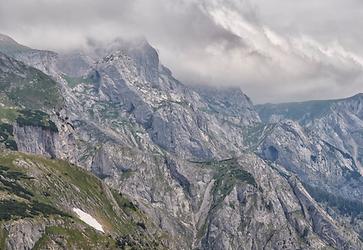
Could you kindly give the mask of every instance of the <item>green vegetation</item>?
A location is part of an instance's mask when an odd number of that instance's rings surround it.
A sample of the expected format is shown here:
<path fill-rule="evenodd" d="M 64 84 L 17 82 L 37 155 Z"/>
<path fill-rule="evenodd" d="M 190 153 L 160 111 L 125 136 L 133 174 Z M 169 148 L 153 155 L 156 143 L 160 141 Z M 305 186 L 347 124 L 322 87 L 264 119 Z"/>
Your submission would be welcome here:
<path fill-rule="evenodd" d="M 237 159 L 232 158 L 220 161 L 196 162 L 195 163 L 199 164 L 203 167 L 210 168 L 214 170 L 214 178 L 215 182 L 212 191 L 213 195 L 213 199 L 209 216 L 213 216 L 213 213 L 220 207 L 224 200 L 226 196 L 228 196 L 237 184 L 242 184 L 246 183 L 253 186 L 257 188 L 257 184 L 252 174 L 242 169 L 241 165 L 238 163 Z M 203 236 L 206 229 L 206 225 L 203 225 L 198 232 L 198 237 L 200 238 Z"/>
<path fill-rule="evenodd" d="M 1 185 L 0 187 L 0 191 L 6 191 L 12 194 L 22 198 L 25 199 L 30 200 L 33 195 L 33 193 L 22 186 L 20 185 L 18 181 L 20 180 L 29 178 L 29 177 L 20 172 L 16 171 L 12 171 L 7 167 L 1 166 L 0 164 L 0 176 L 2 177 L 0 180 Z"/>
<path fill-rule="evenodd" d="M 94 82 L 91 78 L 87 77 L 72 77 L 74 76 L 63 75 L 63 77 L 67 82 L 70 87 L 73 88 L 82 83 L 92 85 Z"/>
<path fill-rule="evenodd" d="M 341 213 L 345 215 L 352 216 L 352 217 L 363 216 L 363 203 L 358 201 L 351 200 L 340 196 L 337 196 L 324 190 L 317 187 L 314 187 L 305 183 L 304 182 L 304 186 L 312 197 L 318 202 L 327 204 L 330 207 L 335 208 Z"/>
<path fill-rule="evenodd" d="M 28 205 L 27 204 L 23 202 L 19 202 L 15 200 L 6 200 L 4 201 L 0 201 L 0 219 L 3 220 L 10 220 L 10 219 L 15 217 L 19 217 L 23 218 L 29 216 L 27 209 L 28 209 Z"/>
<path fill-rule="evenodd" d="M 158 104 L 158 106 L 153 108 L 154 112 L 158 111 L 159 110 L 164 108 L 168 108 L 172 106 L 173 105 L 179 105 L 189 109 L 190 105 L 187 101 L 181 100 L 183 101 L 168 100 L 164 100 L 162 101 Z"/>
<path fill-rule="evenodd" d="M 6 140 L 4 143 L 5 147 L 9 149 L 14 151 L 18 150 L 18 148 L 16 142 L 13 140 Z"/>
<path fill-rule="evenodd" d="M 68 249 L 82 249 L 86 250 L 91 249 L 116 249 L 117 243 L 115 239 L 97 233 L 93 230 L 89 229 L 85 229 L 84 231 L 74 228 L 70 225 L 66 225 L 65 227 L 55 226 L 47 227 L 44 236 L 39 240 L 37 242 L 33 249 L 38 250 L 46 248 L 49 244 L 59 244 L 66 247 Z"/>
<path fill-rule="evenodd" d="M 114 196 L 119 206 L 124 209 L 125 209 L 127 213 L 129 209 L 130 210 L 133 212 L 136 212 L 138 209 L 136 205 L 135 205 L 130 201 L 121 193 L 117 194 L 114 192 L 113 191 L 113 196 Z"/>
<path fill-rule="evenodd" d="M 53 132 L 58 132 L 57 126 L 55 124 L 50 118 L 49 115 L 41 111 L 35 110 L 21 110 L 17 112 L 21 113 L 20 114 L 16 119 L 17 124 L 21 127 L 28 126 L 43 127 L 41 128 L 49 130 Z"/>
<path fill-rule="evenodd" d="M 12 104 L 22 108 L 35 109 L 52 109 L 61 105 L 63 101 L 60 92 L 58 84 L 50 77 L 35 68 L 29 67 L 20 62 L 7 58 L 6 60 L 11 61 L 11 66 L 7 66 L 9 65 L 4 63 L 5 67 L 10 67 L 8 71 L 0 71 L 0 90 Z"/>
<path fill-rule="evenodd" d="M 5 139 L 3 138 L 9 135 L 13 135 L 13 129 L 12 125 L 4 123 L 5 124 L 0 124 L 0 135 L 1 139 L 0 140 L 1 140 Z"/>
<path fill-rule="evenodd" d="M 0 124 L 0 136 L 2 136 L 4 132 L 7 135 L 13 135 L 13 129 L 11 123 L 16 122 L 20 127 L 29 126 L 33 126 L 40 127 L 50 130 L 54 132 L 59 132 L 54 122 L 50 118 L 48 114 L 44 112 L 39 110 L 19 109 L 4 109 L 0 108 L 0 120 L 4 122 Z"/>
<path fill-rule="evenodd" d="M 18 110 L 13 108 L 0 108 L 0 121 L 6 123 L 12 123 L 16 121 L 16 119 L 19 115 Z"/>
<path fill-rule="evenodd" d="M 243 129 L 243 137 L 245 144 L 249 146 L 249 148 L 253 150 L 257 148 L 260 144 L 271 131 L 275 128 L 276 124 L 267 124 L 261 123 L 253 126 L 249 126 Z"/>
<path fill-rule="evenodd" d="M 56 215 L 67 216 L 66 214 L 51 206 L 47 204 L 41 203 L 35 201 L 30 203 L 22 202 L 15 200 L 4 200 L 0 202 L 0 220 L 6 221 L 12 219 L 20 218 L 33 217 L 39 215 L 47 216 L 52 215 Z"/>
<path fill-rule="evenodd" d="M 17 123 L 20 127 L 29 126 L 33 126 L 40 127 L 46 130 L 49 130 L 53 132 L 58 132 L 57 126 L 55 124 L 50 118 L 50 116 L 44 112 L 37 110 L 26 110 L 11 108 L 0 108 L 0 142 L 7 148 L 14 151 L 18 149 L 17 145 L 14 139 L 13 128 L 12 124 Z"/>
<path fill-rule="evenodd" d="M 241 165 L 238 163 L 237 159 L 233 158 L 232 159 L 228 159 L 219 161 L 213 161 L 215 160 L 204 162 L 193 162 L 195 163 L 202 164 L 203 167 L 213 168 L 211 169 L 215 170 L 215 174 L 214 178 L 216 181 L 225 179 L 235 183 L 240 182 L 245 182 L 249 184 L 250 185 L 257 187 L 257 184 L 252 174 L 242 169 Z"/>
<path fill-rule="evenodd" d="M 323 100 L 321 101 L 320 100 L 316 101 L 301 102 L 291 103 L 273 104 L 261 105 L 257 105 L 256 108 L 263 122 L 268 122 L 272 114 L 280 115 L 287 119 L 293 119 L 291 120 L 301 121 L 305 119 L 311 119 L 318 118 L 322 116 L 331 109 L 331 105 L 337 100 Z"/>
<path fill-rule="evenodd" d="M 215 176 L 214 174 L 215 184 L 213 190 L 214 197 L 213 198 L 213 202 L 212 209 L 220 205 L 224 200 L 227 195 L 229 195 L 237 183 L 246 183 L 255 187 L 257 187 L 257 184 L 253 176 L 248 172 L 242 169 L 236 159 L 229 159 L 227 160 L 207 163 L 207 165 L 215 169 Z"/>
<path fill-rule="evenodd" d="M 38 221 L 43 221 L 47 218 L 56 217 L 58 225 L 48 225 L 46 232 L 36 245 L 35 249 L 43 249 L 50 244 L 61 238 L 65 246 L 81 249 L 116 249 L 120 239 L 129 239 L 127 244 L 138 249 L 150 249 L 163 248 L 157 244 L 161 234 L 139 209 L 125 196 L 105 186 L 99 179 L 80 168 L 61 160 L 54 160 L 16 152 L 0 154 L 0 222 L 9 223 L 20 218 L 26 218 Z M 103 227 L 107 234 L 101 234 L 79 220 L 72 210 L 73 206 L 79 208 L 92 215 Z"/>
<path fill-rule="evenodd" d="M 4 123 L 0 123 L 0 143 L 3 143 L 7 149 L 14 150 L 14 151 L 18 149 L 15 140 L 14 141 L 13 126 L 10 124 Z"/>
<path fill-rule="evenodd" d="M 92 108 L 98 110 L 98 113 L 101 117 L 105 121 L 109 119 L 116 119 L 120 117 L 120 111 L 122 108 L 122 104 L 119 102 L 108 102 L 104 101 L 106 102 L 100 102 L 94 105 Z M 128 119 L 123 121 L 129 123 Z"/>
<path fill-rule="evenodd" d="M 6 246 L 6 239 L 8 235 L 7 231 L 3 228 L 3 225 L 0 221 L 0 249 L 6 249 L 5 244 Z"/>
<path fill-rule="evenodd" d="M 26 217 L 31 217 L 42 214 L 46 216 L 49 215 L 59 215 L 66 216 L 66 214 L 51 206 L 33 199 L 33 192 L 23 187 L 20 183 L 21 180 L 30 180 L 32 179 L 22 172 L 10 170 L 10 168 L 5 166 L 0 165 L 0 181 L 1 185 L 0 188 L 0 192 L 5 192 L 12 195 L 14 199 L 8 200 L 0 200 L 0 220 L 9 220 L 15 217 L 25 218 Z M 26 200 L 24 201 L 18 201 L 20 200 Z"/>

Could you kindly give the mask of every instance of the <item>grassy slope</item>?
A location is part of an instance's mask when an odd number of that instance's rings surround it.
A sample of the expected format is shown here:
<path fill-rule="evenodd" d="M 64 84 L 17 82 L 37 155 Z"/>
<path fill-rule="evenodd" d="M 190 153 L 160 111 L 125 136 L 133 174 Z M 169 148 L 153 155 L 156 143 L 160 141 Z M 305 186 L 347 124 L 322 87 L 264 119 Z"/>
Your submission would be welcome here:
<path fill-rule="evenodd" d="M 0 158 L 0 213 L 2 224 L 26 218 L 40 221 L 45 220 L 58 221 L 58 223 L 50 225 L 46 228 L 45 233 L 36 245 L 36 249 L 42 249 L 55 243 L 57 238 L 61 238 L 64 244 L 69 247 L 71 246 L 77 249 L 112 249 L 127 242 L 130 246 L 134 246 L 138 249 L 147 249 L 162 248 L 159 244 L 161 235 L 153 235 L 148 231 L 154 231 L 154 226 L 150 223 L 142 212 L 125 197 L 112 190 L 108 189 L 99 179 L 82 169 L 63 161 L 46 159 L 42 157 L 16 153 L 1 153 Z M 95 217 L 103 226 L 105 234 L 99 233 L 79 220 L 72 210 L 73 206 L 79 208 Z M 7 232 L 3 229 L 0 233 L 0 245 Z"/>
<path fill-rule="evenodd" d="M 60 105 L 62 101 L 59 91 L 57 83 L 48 76 L 37 70 L 33 68 L 28 68 L 24 70 L 26 74 L 24 78 L 14 74 L 3 75 L 2 84 L 2 90 L 12 102 L 14 105 L 21 106 L 34 109 L 43 109 L 45 108 L 50 109 L 56 107 Z M 12 83 L 12 86 L 5 84 L 7 83 Z"/>
<path fill-rule="evenodd" d="M 263 122 L 268 122 L 272 115 L 276 115 L 281 116 L 287 119 L 290 119 L 302 122 L 305 122 L 316 118 L 320 118 L 330 112 L 334 105 L 345 102 L 346 101 L 350 102 L 355 100 L 359 101 L 362 97 L 363 93 L 360 93 L 356 95 L 351 97 L 341 99 L 321 100 L 316 100 L 301 102 L 282 103 L 276 104 L 272 104 L 270 103 L 258 105 L 255 106 L 256 110 L 259 114 Z"/>
<path fill-rule="evenodd" d="M 9 58 L 4 55 L 0 55 L 0 93 L 1 91 L 0 100 L 1 102 L 7 105 L 25 107 L 29 109 L 36 109 L 47 110 L 59 107 L 63 101 L 58 84 L 49 76 L 34 68 L 27 66 L 24 64 L 13 59 Z"/>
<path fill-rule="evenodd" d="M 257 105 L 256 109 L 259 114 L 263 122 L 268 122 L 272 115 L 278 115 L 282 116 L 287 119 L 290 119 L 299 121 L 302 119 L 311 119 L 318 118 L 322 116 L 331 109 L 329 108 L 338 100 L 324 100 L 320 101 L 313 101 L 290 103 L 273 104 Z"/>

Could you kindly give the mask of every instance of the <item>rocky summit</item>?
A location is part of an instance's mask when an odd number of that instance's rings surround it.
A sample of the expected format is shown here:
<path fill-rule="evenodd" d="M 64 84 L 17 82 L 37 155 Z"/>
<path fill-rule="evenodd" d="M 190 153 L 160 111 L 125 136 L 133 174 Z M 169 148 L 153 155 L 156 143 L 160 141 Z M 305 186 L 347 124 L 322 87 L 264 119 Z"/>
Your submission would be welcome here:
<path fill-rule="evenodd" d="M 107 45 L 93 44 L 84 49 L 60 53 L 32 49 L 19 44 L 9 37 L 0 35 L 0 196 L 0 249 L 298 249 L 363 249 L 363 94 L 346 99 L 297 103 L 255 105 L 240 89 L 186 85 L 174 78 L 171 71 L 160 62 L 157 51 L 145 40 L 117 40 Z"/>

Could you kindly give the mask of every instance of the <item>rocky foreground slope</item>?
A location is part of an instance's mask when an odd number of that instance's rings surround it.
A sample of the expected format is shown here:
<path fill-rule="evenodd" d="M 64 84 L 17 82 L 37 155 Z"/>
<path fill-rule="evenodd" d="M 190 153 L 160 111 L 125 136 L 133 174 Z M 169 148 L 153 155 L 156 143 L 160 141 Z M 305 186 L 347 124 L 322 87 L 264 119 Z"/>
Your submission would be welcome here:
<path fill-rule="evenodd" d="M 139 249 L 166 248 L 162 246 L 163 237 L 141 211 L 123 195 L 109 188 L 98 179 L 80 168 L 60 160 L 51 160 L 36 156 L 10 152 L 0 154 L 0 181 L 1 185 L 0 194 L 1 198 L 0 205 L 1 229 L 0 234 L 1 240 L 0 249 L 117 249 L 125 246 L 134 247 Z M 101 224 L 102 228 L 97 230 L 88 225 L 77 216 L 75 210 L 81 210 L 85 213 L 89 214 Z"/>
<path fill-rule="evenodd" d="M 153 232 L 146 231 L 146 243 L 151 248 L 165 246 L 170 249 L 324 249 L 328 247 L 339 249 L 362 249 L 362 242 L 359 238 L 359 224 L 353 222 L 355 232 L 340 213 L 330 214 L 326 212 L 328 207 L 315 201 L 305 187 L 316 187 L 320 177 L 323 183 L 322 189 L 329 193 L 339 188 L 338 182 L 328 181 L 329 176 L 338 176 L 337 167 L 355 176 L 356 182 L 347 179 L 346 192 L 353 189 L 356 193 L 355 200 L 359 201 L 361 176 L 356 162 L 359 158 L 359 152 L 350 158 L 337 145 L 321 147 L 320 151 L 301 151 L 302 144 L 288 144 L 282 148 L 277 147 L 296 138 L 308 141 L 311 148 L 318 150 L 305 135 L 298 123 L 291 121 L 266 122 L 265 117 L 258 114 L 250 100 L 239 90 L 188 87 L 176 80 L 168 69 L 160 64 L 157 52 L 145 40 L 129 42 L 119 40 L 110 45 L 93 47 L 60 55 L 53 52 L 25 49 L 9 38 L 0 46 L 2 66 L 2 107 L 4 134 L 3 147 L 5 151 L 13 150 L 66 160 L 94 173 L 112 188 L 129 197 L 157 228 Z M 32 89 L 35 81 L 29 80 L 26 75 L 30 69 L 45 78 L 47 91 L 29 90 L 25 99 L 16 97 L 25 89 Z M 42 100 L 54 95 L 50 100 L 39 104 L 25 101 L 29 99 Z M 310 162 L 304 161 L 300 158 L 300 152 L 305 152 Z M 164 231 L 165 237 L 155 237 L 158 230 Z M 323 142 L 313 134 L 308 134 L 310 138 Z M 118 231 L 110 229 L 110 233 L 117 235 Z M 9 47 L 13 48 L 11 53 L 6 52 Z M 326 136 L 332 135 L 326 130 Z"/>

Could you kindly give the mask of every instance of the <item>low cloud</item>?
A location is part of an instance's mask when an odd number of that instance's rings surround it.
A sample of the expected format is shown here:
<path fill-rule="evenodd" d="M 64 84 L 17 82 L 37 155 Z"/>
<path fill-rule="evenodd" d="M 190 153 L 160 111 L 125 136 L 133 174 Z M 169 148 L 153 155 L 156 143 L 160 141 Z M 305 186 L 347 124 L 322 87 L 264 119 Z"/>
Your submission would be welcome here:
<path fill-rule="evenodd" d="M 308 0 L 293 4 L 288 0 L 255 1 L 239 0 L 126 0 L 90 1 L 55 0 L 51 1 L 41 0 L 13 0 L 0 2 L 0 32 L 8 34 L 23 44 L 37 48 L 43 48 L 61 51 L 85 45 L 89 38 L 105 41 L 110 41 L 117 37 L 145 36 L 159 52 L 162 62 L 171 69 L 176 77 L 188 84 L 203 84 L 233 86 L 239 86 L 256 102 L 274 102 L 343 97 L 363 91 L 363 35 L 359 29 L 363 23 L 361 19 L 363 6 L 360 0 L 348 0 L 343 2 L 339 0 L 323 1 Z"/>

